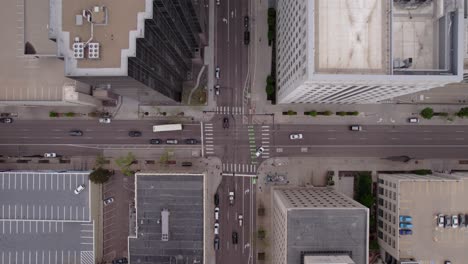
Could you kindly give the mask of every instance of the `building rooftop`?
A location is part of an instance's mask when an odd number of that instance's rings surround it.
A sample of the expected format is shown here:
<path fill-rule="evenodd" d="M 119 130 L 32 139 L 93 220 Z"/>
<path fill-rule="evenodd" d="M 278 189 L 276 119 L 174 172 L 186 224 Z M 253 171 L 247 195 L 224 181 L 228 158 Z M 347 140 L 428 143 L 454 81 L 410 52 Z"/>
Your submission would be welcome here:
<path fill-rule="evenodd" d="M 129 238 L 129 259 L 131 263 L 149 264 L 154 263 L 174 263 L 174 259 L 189 263 L 203 263 L 204 214 L 203 195 L 204 179 L 203 175 L 161 174 L 153 174 L 143 173 L 136 175 L 135 182 L 136 193 L 137 229 L 137 236 Z M 166 208 L 170 214 L 168 218 L 168 228 L 169 232 L 168 241 L 162 241 L 162 229 L 161 212 Z"/>
<path fill-rule="evenodd" d="M 286 189 L 280 189 L 276 190 L 276 194 L 281 197 L 285 207 L 288 208 L 347 208 L 363 208 L 365 207 L 353 200 L 346 196 L 331 189 L 325 188 L 290 188 Z"/>

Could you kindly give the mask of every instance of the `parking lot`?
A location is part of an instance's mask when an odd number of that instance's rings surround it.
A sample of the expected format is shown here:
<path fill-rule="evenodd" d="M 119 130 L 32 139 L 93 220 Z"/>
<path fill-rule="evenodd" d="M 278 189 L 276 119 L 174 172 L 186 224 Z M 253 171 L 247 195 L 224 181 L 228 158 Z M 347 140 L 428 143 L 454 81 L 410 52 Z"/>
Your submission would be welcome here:
<path fill-rule="evenodd" d="M 36 263 L 40 264 L 55 263 L 72 263 L 89 264 L 94 263 L 94 223 L 90 222 L 89 203 L 89 193 L 87 188 L 77 195 L 73 192 L 78 184 L 88 184 L 88 173 L 76 172 L 59 173 L 49 172 L 1 172 L 0 177 L 0 202 L 2 209 L 0 217 L 0 263 L 12 264 L 21 263 Z"/>
<path fill-rule="evenodd" d="M 399 239 L 400 257 L 415 257 L 423 263 L 443 264 L 445 260 L 450 260 L 454 263 L 466 263 L 466 248 L 468 248 L 468 228 L 464 227 L 453 228 L 449 227 L 446 228 L 437 226 L 437 219 L 436 215 L 440 213 L 446 215 L 464 214 L 468 213 L 468 205 L 466 202 L 468 199 L 468 180 L 457 181 L 453 180 L 441 181 L 428 182 L 422 181 L 406 182 L 400 185 L 401 194 L 400 205 L 400 215 L 408 215 L 413 217 L 413 235 L 400 235 Z"/>
<path fill-rule="evenodd" d="M 0 174 L 0 204 L 1 208 L 0 217 L 2 219 L 61 220 L 76 221 L 90 221 L 89 202 L 89 194 L 87 187 L 78 195 L 74 194 L 75 188 L 81 184 L 88 185 L 88 174 L 84 173 L 36 173 L 14 172 L 5 172 Z"/>

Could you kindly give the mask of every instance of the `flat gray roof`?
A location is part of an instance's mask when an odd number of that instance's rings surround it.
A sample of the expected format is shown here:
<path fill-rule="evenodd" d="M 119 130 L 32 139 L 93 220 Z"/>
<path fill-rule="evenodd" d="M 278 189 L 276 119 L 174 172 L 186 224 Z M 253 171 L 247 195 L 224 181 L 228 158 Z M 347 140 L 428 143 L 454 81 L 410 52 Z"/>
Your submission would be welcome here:
<path fill-rule="evenodd" d="M 129 237 L 129 254 L 130 262 L 143 264 L 156 263 L 203 263 L 203 237 L 204 231 L 203 226 L 204 208 L 203 204 L 204 200 L 203 193 L 204 179 L 203 175 L 178 175 L 136 174 L 136 181 L 137 237 Z M 169 241 L 161 241 L 161 211 L 165 208 L 169 210 Z"/>

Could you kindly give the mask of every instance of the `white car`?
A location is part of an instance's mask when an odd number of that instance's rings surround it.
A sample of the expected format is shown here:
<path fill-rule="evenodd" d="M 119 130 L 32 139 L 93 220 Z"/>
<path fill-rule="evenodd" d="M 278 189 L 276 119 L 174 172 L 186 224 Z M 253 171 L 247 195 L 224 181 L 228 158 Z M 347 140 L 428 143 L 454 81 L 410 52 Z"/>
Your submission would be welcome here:
<path fill-rule="evenodd" d="M 220 0 L 216 0 L 216 5 L 220 5 Z"/>
<path fill-rule="evenodd" d="M 442 214 L 438 214 L 437 218 L 437 220 L 438 218 L 437 223 L 439 227 L 444 227 L 445 223 L 445 216 Z"/>
<path fill-rule="evenodd" d="M 261 155 L 265 150 L 263 147 L 259 147 L 257 150 L 256 155 L 256 157 L 260 157 Z"/>
<path fill-rule="evenodd" d="M 458 217 L 457 215 L 453 215 L 452 218 L 452 227 L 454 228 L 458 228 L 459 222 Z"/>
<path fill-rule="evenodd" d="M 290 134 L 290 139 L 293 140 L 299 139 L 303 139 L 303 135 L 299 133 L 300 134 Z"/>
<path fill-rule="evenodd" d="M 239 225 L 241 227 L 243 223 L 243 216 L 241 213 L 238 217 Z"/>
<path fill-rule="evenodd" d="M 217 221 L 214 226 L 214 234 L 217 235 L 219 234 L 219 224 Z"/>
<path fill-rule="evenodd" d="M 408 117 L 408 122 L 411 123 L 419 123 L 419 118 L 415 117 L 410 117 L 409 119 Z"/>
<path fill-rule="evenodd" d="M 232 191 L 230 192 L 229 193 L 229 199 L 230 205 L 233 205 L 234 203 L 234 192 Z"/>
<path fill-rule="evenodd" d="M 220 68 L 218 65 L 215 70 L 215 75 L 216 79 L 220 79 Z"/>
<path fill-rule="evenodd" d="M 217 207 L 214 209 L 215 215 L 215 220 L 219 220 L 219 211 L 220 211 L 219 207 Z"/>
<path fill-rule="evenodd" d="M 220 86 L 218 83 L 215 87 L 215 95 L 219 95 L 220 93 Z"/>
<path fill-rule="evenodd" d="M 110 198 L 107 198 L 103 201 L 104 205 L 108 205 L 114 202 L 114 198 L 112 197 L 108 197 Z"/>
<path fill-rule="evenodd" d="M 53 158 L 57 157 L 56 153 L 45 153 L 44 156 L 46 158 Z"/>
<path fill-rule="evenodd" d="M 350 128 L 351 131 L 362 131 L 362 126 L 360 125 L 351 125 Z"/>
<path fill-rule="evenodd" d="M 111 119 L 109 118 L 100 118 L 99 121 L 100 123 L 104 123 L 107 124 L 111 123 Z"/>
<path fill-rule="evenodd" d="M 79 194 L 80 193 L 85 189 L 85 185 L 83 184 L 82 184 L 78 186 L 74 191 L 75 194 Z"/>

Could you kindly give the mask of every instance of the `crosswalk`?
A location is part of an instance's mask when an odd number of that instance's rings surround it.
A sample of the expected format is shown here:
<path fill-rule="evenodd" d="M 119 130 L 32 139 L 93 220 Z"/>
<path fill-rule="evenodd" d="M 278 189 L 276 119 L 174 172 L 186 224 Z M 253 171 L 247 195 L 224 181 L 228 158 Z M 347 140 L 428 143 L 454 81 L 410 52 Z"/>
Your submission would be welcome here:
<path fill-rule="evenodd" d="M 222 167 L 223 172 L 246 173 L 256 173 L 257 169 L 257 165 L 251 164 L 238 164 L 228 163 L 224 163 L 223 162 Z"/>
<path fill-rule="evenodd" d="M 214 155 L 214 149 L 213 124 L 211 123 L 205 123 L 204 126 L 203 131 L 204 129 L 204 141 L 205 155 Z"/>
<path fill-rule="evenodd" d="M 255 126 L 249 124 L 248 129 L 248 133 L 250 149 L 250 152 L 252 160 L 252 164 L 257 164 L 259 158 L 263 158 L 266 159 L 270 158 L 270 126 L 266 125 L 262 125 L 260 128 L 260 131 L 256 131 Z M 264 150 L 260 157 L 257 157 L 256 154 L 260 145 Z M 258 138 L 260 138 L 260 142 L 258 142 Z"/>
<path fill-rule="evenodd" d="M 244 109 L 243 107 L 239 107 L 221 106 L 217 106 L 216 109 L 216 113 L 219 114 L 228 114 L 239 115 L 243 115 L 244 113 Z"/>
<path fill-rule="evenodd" d="M 268 159 L 270 156 L 269 157 L 270 149 L 270 126 L 266 125 L 262 125 L 261 128 L 261 144 L 265 149 L 265 150 L 262 155 L 262 158 Z"/>

